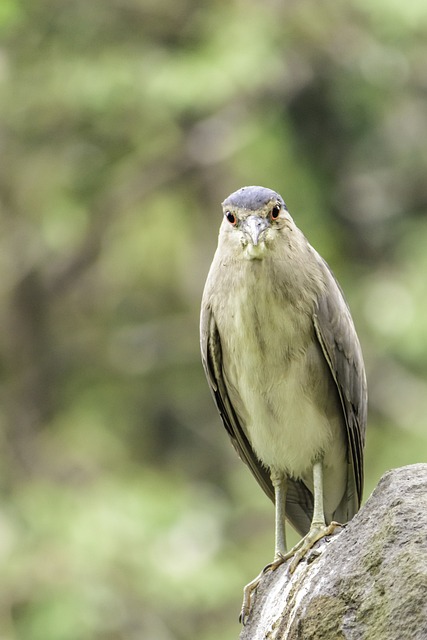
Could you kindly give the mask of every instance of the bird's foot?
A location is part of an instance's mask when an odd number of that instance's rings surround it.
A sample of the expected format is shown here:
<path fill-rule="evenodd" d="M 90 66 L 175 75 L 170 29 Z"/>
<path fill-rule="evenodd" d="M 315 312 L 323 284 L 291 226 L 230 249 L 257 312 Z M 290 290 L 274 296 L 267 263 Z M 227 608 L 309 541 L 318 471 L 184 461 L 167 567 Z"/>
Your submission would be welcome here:
<path fill-rule="evenodd" d="M 245 625 L 249 617 L 251 609 L 253 596 L 257 588 L 263 577 L 267 572 L 276 570 L 281 564 L 283 564 L 286 560 L 282 554 L 276 554 L 276 555 L 273 561 L 265 566 L 256 578 L 255 578 L 245 586 L 244 591 L 243 602 L 239 620 L 244 625 Z"/>
<path fill-rule="evenodd" d="M 289 575 L 293 573 L 300 562 L 312 548 L 315 543 L 326 536 L 333 535 L 337 529 L 342 529 L 343 525 L 334 521 L 327 525 L 320 523 L 313 523 L 309 531 L 290 551 L 285 554 L 279 554 L 282 559 L 282 563 L 292 558 L 288 568 Z"/>
<path fill-rule="evenodd" d="M 303 559 L 317 541 L 336 532 L 336 529 L 342 529 L 345 525 L 333 521 L 328 525 L 321 523 L 312 525 L 308 533 L 288 552 L 284 554 L 277 552 L 273 561 L 265 566 L 256 578 L 246 585 L 244 589 L 244 594 L 242 607 L 239 620 L 244 626 L 249 618 L 253 597 L 257 588 L 263 577 L 267 572 L 276 570 L 280 566 L 292 558 L 292 560 L 289 564 L 288 569 L 289 574 L 293 574 L 300 561 Z"/>
<path fill-rule="evenodd" d="M 245 626 L 249 616 L 251 610 L 252 600 L 253 595 L 262 579 L 262 578 L 267 571 L 272 570 L 272 566 L 275 561 L 272 563 L 267 564 L 257 576 L 249 583 L 244 587 L 243 594 L 243 601 L 241 611 L 239 618 L 239 622 Z"/>

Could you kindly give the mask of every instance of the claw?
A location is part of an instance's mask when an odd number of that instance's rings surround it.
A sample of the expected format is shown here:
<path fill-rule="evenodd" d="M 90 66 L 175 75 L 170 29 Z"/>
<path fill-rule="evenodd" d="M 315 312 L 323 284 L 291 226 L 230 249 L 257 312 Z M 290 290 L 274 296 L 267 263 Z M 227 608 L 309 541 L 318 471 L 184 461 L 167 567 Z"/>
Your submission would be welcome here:
<path fill-rule="evenodd" d="M 300 562 L 306 555 L 317 541 L 325 537 L 333 534 L 337 528 L 341 528 L 343 526 L 336 522 L 332 522 L 328 525 L 321 524 L 312 526 L 306 536 L 305 536 L 287 553 L 283 557 L 284 561 L 292 558 L 288 568 L 289 575 L 293 573 Z"/>
<path fill-rule="evenodd" d="M 255 592 L 265 573 L 276 570 L 278 567 L 286 561 L 283 556 L 278 554 L 276 558 L 270 563 L 265 566 L 255 579 L 254 579 L 244 587 L 244 592 L 242 608 L 239 617 L 239 622 L 245 626 L 250 614 L 252 603 L 252 599 Z"/>
<path fill-rule="evenodd" d="M 292 575 L 300 562 L 306 555 L 317 541 L 327 536 L 335 534 L 336 529 L 342 529 L 344 526 L 336 522 L 332 522 L 328 525 L 320 524 L 312 526 L 306 536 L 299 541 L 290 551 L 285 554 L 278 553 L 273 561 L 265 566 L 258 576 L 245 586 L 242 608 L 239 618 L 239 622 L 245 626 L 249 618 L 251 610 L 254 593 L 266 572 L 276 570 L 279 566 L 292 558 L 287 569 L 288 574 Z"/>
<path fill-rule="evenodd" d="M 258 575 L 258 576 L 249 583 L 244 587 L 244 591 L 242 607 L 241 612 L 239 616 L 239 622 L 244 626 L 245 626 L 250 614 L 252 603 L 252 595 L 256 590 L 264 575 L 267 571 L 276 569 L 272 567 L 275 564 L 276 560 L 271 563 L 267 564 Z M 281 560 L 280 564 L 283 562 Z"/>

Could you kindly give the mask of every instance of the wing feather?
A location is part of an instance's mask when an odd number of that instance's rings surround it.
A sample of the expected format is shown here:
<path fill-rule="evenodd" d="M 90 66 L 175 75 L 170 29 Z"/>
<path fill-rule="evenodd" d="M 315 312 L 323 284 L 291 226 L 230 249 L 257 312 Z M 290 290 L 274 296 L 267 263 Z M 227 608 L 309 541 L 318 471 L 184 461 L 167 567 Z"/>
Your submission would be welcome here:
<path fill-rule="evenodd" d="M 346 425 L 348 448 L 349 479 L 345 499 L 346 505 L 342 504 L 339 509 L 341 513 L 346 507 L 348 520 L 356 513 L 360 506 L 363 488 L 363 451 L 365 438 L 367 415 L 367 387 L 362 352 L 349 309 L 341 289 L 325 261 L 316 253 L 324 274 L 325 284 L 325 291 L 318 299 L 313 319 L 316 334 L 338 389 Z"/>
<path fill-rule="evenodd" d="M 260 463 L 241 425 L 228 395 L 223 375 L 221 341 L 218 329 L 212 311 L 208 305 L 202 304 L 201 325 L 201 344 L 202 360 L 206 376 L 217 407 L 224 425 L 230 437 L 232 443 L 242 461 L 246 463 L 259 484 L 266 494 L 274 503 L 275 499 L 273 487 L 268 470 Z M 301 481 L 288 478 L 286 509 L 286 515 L 291 524 L 302 536 L 309 530 L 313 512 L 313 497 L 310 491 Z"/>

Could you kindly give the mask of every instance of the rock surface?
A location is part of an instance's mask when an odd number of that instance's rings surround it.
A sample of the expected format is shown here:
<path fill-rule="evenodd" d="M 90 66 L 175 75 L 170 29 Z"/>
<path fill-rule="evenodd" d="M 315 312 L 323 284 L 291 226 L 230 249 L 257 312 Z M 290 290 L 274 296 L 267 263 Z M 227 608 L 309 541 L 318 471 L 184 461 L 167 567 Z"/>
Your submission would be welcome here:
<path fill-rule="evenodd" d="M 427 640 L 427 464 L 416 464 L 387 472 L 361 510 L 339 534 L 318 543 L 316 551 L 298 566 L 290 579 L 284 564 L 274 572 L 266 574 L 258 588 L 249 619 L 240 636 L 241 640 Z"/>

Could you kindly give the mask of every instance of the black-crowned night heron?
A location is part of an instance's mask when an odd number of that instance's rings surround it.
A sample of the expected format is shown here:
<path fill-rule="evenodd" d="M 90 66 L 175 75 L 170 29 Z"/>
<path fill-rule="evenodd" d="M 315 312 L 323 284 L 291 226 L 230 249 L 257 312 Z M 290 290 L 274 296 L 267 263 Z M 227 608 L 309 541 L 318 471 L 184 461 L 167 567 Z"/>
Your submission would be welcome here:
<path fill-rule="evenodd" d="M 363 483 L 363 456 L 367 411 L 367 388 L 361 348 L 348 307 L 342 292 L 329 267 L 296 226 L 279 194 L 267 188 L 252 186 L 235 191 L 223 203 L 224 218 L 220 228 L 218 247 L 211 266 L 203 294 L 201 318 L 201 346 L 204 369 L 223 423 L 241 459 L 247 464 L 262 488 L 275 504 L 275 558 L 267 568 L 273 569 L 290 558 L 289 571 L 293 572 L 299 562 L 316 541 L 333 532 L 338 523 L 348 522 L 360 507 Z M 285 517 L 304 538 L 289 552 L 286 546 Z M 244 622 L 249 613 L 251 594 L 259 582 L 260 575 L 246 587 L 242 615 Z"/>

